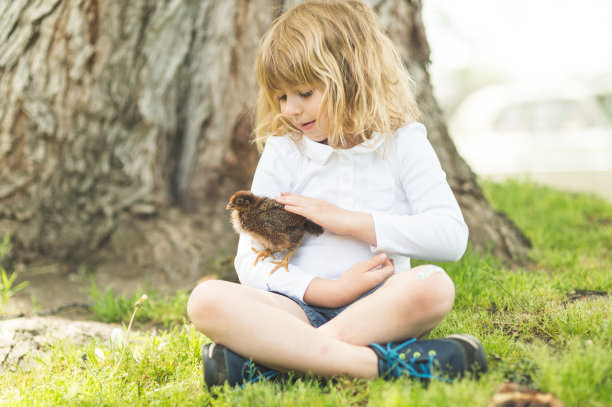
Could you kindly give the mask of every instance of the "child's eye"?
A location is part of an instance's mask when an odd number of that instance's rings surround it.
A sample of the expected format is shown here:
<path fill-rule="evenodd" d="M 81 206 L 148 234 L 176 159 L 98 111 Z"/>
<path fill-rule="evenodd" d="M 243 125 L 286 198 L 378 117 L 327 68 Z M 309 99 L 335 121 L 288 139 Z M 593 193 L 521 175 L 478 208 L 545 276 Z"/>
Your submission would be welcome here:
<path fill-rule="evenodd" d="M 300 92 L 300 97 L 305 98 L 307 98 L 313 94 L 312 89 L 311 91 L 303 92 L 305 93 Z"/>
<path fill-rule="evenodd" d="M 281 102 L 286 101 L 287 97 L 286 95 L 280 95 L 278 98 L 279 101 Z"/>

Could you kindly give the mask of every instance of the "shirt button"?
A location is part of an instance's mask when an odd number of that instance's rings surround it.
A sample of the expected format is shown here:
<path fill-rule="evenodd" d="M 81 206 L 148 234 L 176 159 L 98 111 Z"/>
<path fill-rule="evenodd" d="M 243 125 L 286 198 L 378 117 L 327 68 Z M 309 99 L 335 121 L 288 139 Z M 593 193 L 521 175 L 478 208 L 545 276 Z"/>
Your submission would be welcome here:
<path fill-rule="evenodd" d="M 348 156 L 344 155 L 342 155 L 341 158 L 343 162 L 347 163 L 351 160 L 350 159 Z"/>

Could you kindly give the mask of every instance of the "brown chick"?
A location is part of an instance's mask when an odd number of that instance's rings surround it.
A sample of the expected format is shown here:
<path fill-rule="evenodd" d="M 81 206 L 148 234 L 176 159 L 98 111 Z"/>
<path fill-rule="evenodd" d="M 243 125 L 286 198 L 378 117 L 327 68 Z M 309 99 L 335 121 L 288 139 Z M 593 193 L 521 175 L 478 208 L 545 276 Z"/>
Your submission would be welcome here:
<path fill-rule="evenodd" d="M 228 210 L 232 210 L 231 217 L 232 224 L 237 233 L 246 232 L 264 247 L 264 250 L 258 251 L 252 248 L 257 254 L 254 265 L 261 258 L 272 257 L 275 252 L 287 251 L 286 255 L 282 261 L 273 261 L 277 266 L 270 272 L 272 273 L 282 266 L 289 272 L 288 265 L 290 258 L 301 242 L 306 231 L 314 235 L 319 235 L 323 233 L 323 228 L 317 224 L 300 215 L 289 212 L 284 209 L 284 205 L 278 203 L 272 199 L 257 196 L 248 191 L 238 191 L 231 198 L 226 208 Z"/>

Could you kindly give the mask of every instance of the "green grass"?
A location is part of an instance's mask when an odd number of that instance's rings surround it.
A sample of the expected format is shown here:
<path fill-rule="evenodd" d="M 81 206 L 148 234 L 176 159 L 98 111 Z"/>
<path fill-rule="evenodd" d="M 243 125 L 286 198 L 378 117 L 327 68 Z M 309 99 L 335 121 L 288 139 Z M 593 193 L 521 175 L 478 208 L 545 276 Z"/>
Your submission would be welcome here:
<path fill-rule="evenodd" d="M 162 294 L 147 285 L 141 291 L 135 292 L 131 296 L 117 295 L 112 287 L 106 287 L 103 292 L 94 282 L 91 278 L 90 293 L 93 301 L 91 311 L 95 318 L 103 322 L 125 322 L 129 320 L 133 311 L 133 304 L 144 294 L 148 295 L 148 300 L 144 302 L 135 317 L 135 323 L 141 326 L 147 324 L 161 325 L 167 329 L 187 322 L 187 317 L 185 311 L 189 293 L 184 290 L 178 290 L 172 295 Z"/>
<path fill-rule="evenodd" d="M 17 277 L 17 272 L 13 272 L 9 275 L 6 271 L 3 265 L 5 258 L 10 252 L 12 248 L 9 235 L 6 233 L 0 241 L 0 315 L 2 315 L 5 307 L 9 299 L 18 292 L 27 287 L 29 283 L 25 281 L 15 285 L 14 284 Z"/>
<path fill-rule="evenodd" d="M 508 182 L 501 184 L 486 183 L 483 189 L 492 206 L 507 213 L 533 242 L 532 265 L 521 269 L 509 267 L 493 257 L 469 250 L 460 262 L 443 264 L 453 278 L 457 288 L 455 308 L 431 336 L 438 337 L 457 332 L 467 332 L 481 338 L 489 354 L 490 372 L 479 381 L 464 380 L 449 384 L 438 382 L 425 386 L 407 379 L 394 382 L 355 380 L 344 378 L 331 381 L 321 381 L 308 377 L 286 386 L 264 383 L 249 385 L 240 390 L 221 388 L 210 394 L 202 390 L 199 349 L 207 339 L 195 331 L 185 318 L 186 293 L 180 292 L 173 296 L 150 295 L 137 316 L 145 324 L 151 322 L 168 328 L 164 331 L 133 332 L 124 360 L 112 378 L 122 349 L 105 341 L 77 348 L 66 342 L 53 343 L 32 370 L 0 370 L 0 405 L 135 405 L 226 405 L 364 406 L 485 406 L 499 384 L 509 381 L 517 382 L 555 394 L 568 406 L 612 406 L 612 326 L 609 316 L 612 301 L 608 295 L 576 296 L 576 290 L 593 290 L 612 293 L 612 204 L 586 195 L 575 195 L 526 183 Z M 93 311 L 100 320 L 128 322 L 132 311 L 131 306 L 142 293 L 126 298 L 92 287 Z"/>

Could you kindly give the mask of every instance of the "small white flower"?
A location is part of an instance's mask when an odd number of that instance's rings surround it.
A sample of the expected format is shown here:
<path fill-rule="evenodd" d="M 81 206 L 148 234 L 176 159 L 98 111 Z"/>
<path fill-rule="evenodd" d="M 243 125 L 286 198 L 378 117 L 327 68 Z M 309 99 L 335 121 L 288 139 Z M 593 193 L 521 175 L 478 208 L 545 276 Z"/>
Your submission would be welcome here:
<path fill-rule="evenodd" d="M 111 347 L 117 348 L 121 346 L 123 338 L 123 329 L 121 328 L 115 328 L 111 331 L 110 338 Z"/>
<path fill-rule="evenodd" d="M 104 351 L 100 348 L 95 348 L 94 353 L 97 358 L 103 360 L 106 358 Z"/>

